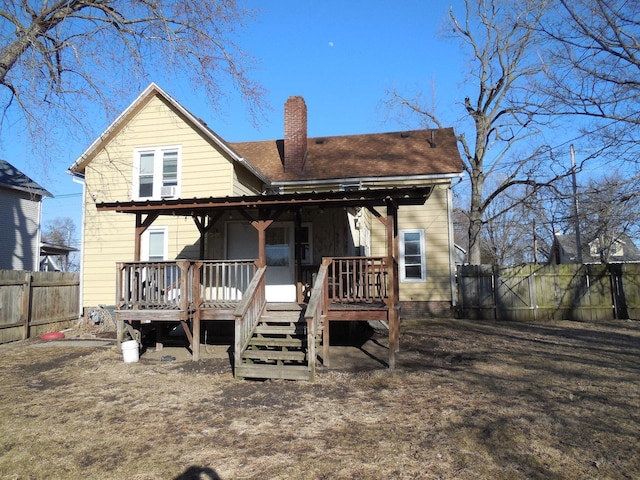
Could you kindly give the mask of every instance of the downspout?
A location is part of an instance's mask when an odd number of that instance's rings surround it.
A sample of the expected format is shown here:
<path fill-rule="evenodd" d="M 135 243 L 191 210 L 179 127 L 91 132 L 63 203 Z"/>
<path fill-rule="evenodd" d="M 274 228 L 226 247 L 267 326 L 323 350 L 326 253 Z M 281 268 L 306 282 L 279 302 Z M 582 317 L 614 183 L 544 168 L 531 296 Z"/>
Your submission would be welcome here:
<path fill-rule="evenodd" d="M 449 246 L 450 277 L 450 283 L 452 299 L 452 306 L 454 309 L 457 305 L 456 286 L 456 280 L 455 249 L 455 245 L 452 220 L 452 185 L 447 186 L 447 211 Z"/>
<path fill-rule="evenodd" d="M 84 237 L 85 233 L 84 228 L 85 223 L 86 191 L 86 185 L 83 177 L 78 176 L 69 170 L 68 172 L 72 177 L 73 182 L 82 186 L 82 206 L 81 225 L 80 232 L 81 230 L 80 247 L 80 275 L 79 282 L 80 280 L 79 295 L 79 316 L 82 317 L 83 313 L 83 287 L 84 267 L 85 263 L 84 258 L 85 253 L 84 244 Z"/>

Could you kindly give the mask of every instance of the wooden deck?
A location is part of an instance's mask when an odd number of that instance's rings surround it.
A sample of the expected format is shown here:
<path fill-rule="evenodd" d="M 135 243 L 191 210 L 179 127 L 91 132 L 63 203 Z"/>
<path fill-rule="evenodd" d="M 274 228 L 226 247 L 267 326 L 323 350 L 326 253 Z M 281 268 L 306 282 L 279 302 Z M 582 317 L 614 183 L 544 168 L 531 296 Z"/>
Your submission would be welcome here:
<path fill-rule="evenodd" d="M 124 322 L 135 325 L 169 322 L 180 322 L 189 341 L 194 360 L 199 360 L 200 340 L 200 325 L 202 321 L 235 321 L 234 363 L 238 366 L 247 362 L 243 355 L 249 346 L 263 314 L 267 309 L 265 294 L 265 267 L 258 268 L 254 260 L 226 261 L 183 261 L 170 262 L 138 262 L 118 263 L 116 316 L 118 324 L 118 338 L 122 339 L 124 332 Z M 393 316 L 395 302 L 390 297 L 387 257 L 345 257 L 323 259 L 310 294 L 303 320 L 307 333 L 304 369 L 312 380 L 314 375 L 316 358 L 316 344 L 321 342 L 323 346 L 322 361 L 329 366 L 329 327 L 331 321 L 381 321 L 390 326 L 390 340 L 392 340 Z M 270 304 L 268 309 L 283 312 L 301 312 L 300 303 L 286 304 Z M 265 369 L 247 365 L 242 371 L 253 377 Z M 276 378 L 287 378 L 287 374 L 279 371 Z M 297 379 L 301 376 L 301 370 L 290 374 Z M 393 367 L 393 352 L 390 352 L 390 366 Z"/>

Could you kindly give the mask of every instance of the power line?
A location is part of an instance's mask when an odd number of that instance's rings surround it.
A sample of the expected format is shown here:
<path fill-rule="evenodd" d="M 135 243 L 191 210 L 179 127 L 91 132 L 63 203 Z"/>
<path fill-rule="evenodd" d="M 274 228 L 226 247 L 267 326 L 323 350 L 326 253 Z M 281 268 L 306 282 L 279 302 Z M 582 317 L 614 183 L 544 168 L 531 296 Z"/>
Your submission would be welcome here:
<path fill-rule="evenodd" d="M 65 198 L 78 197 L 82 195 L 82 191 L 78 193 L 60 194 L 54 194 L 55 199 Z"/>

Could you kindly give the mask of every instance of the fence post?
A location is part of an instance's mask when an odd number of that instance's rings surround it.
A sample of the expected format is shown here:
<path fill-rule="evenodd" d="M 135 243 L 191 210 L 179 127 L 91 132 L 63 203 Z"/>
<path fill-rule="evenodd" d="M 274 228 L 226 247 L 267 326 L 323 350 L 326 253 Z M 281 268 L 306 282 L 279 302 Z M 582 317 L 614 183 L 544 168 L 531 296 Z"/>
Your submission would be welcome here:
<path fill-rule="evenodd" d="M 533 320 L 537 321 L 538 306 L 537 305 L 537 290 L 536 273 L 530 266 L 530 271 L 528 277 L 530 297 L 530 304 L 533 311 Z"/>
<path fill-rule="evenodd" d="M 31 272 L 25 272 L 24 276 L 24 280 L 21 303 L 21 320 L 24 325 L 23 329 L 22 340 L 26 340 L 29 336 L 30 323 L 31 319 L 31 300 L 32 296 L 31 287 L 32 279 Z"/>

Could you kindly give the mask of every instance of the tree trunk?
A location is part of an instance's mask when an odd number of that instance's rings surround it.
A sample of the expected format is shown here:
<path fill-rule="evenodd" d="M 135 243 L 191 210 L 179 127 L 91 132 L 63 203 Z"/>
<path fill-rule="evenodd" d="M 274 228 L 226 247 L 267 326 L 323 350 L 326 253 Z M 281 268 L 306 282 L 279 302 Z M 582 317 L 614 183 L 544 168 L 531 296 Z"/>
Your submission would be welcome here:
<path fill-rule="evenodd" d="M 471 195 L 469 213 L 469 228 L 468 232 L 469 238 L 469 245 L 468 260 L 471 265 L 481 265 L 481 232 L 483 225 L 482 219 L 484 211 L 482 200 L 482 195 L 485 176 L 482 171 L 481 162 L 475 161 L 476 168 L 471 171 Z M 478 156 L 479 152 L 476 152 L 476 158 L 483 158 Z M 480 149 L 477 145 L 476 150 Z"/>

